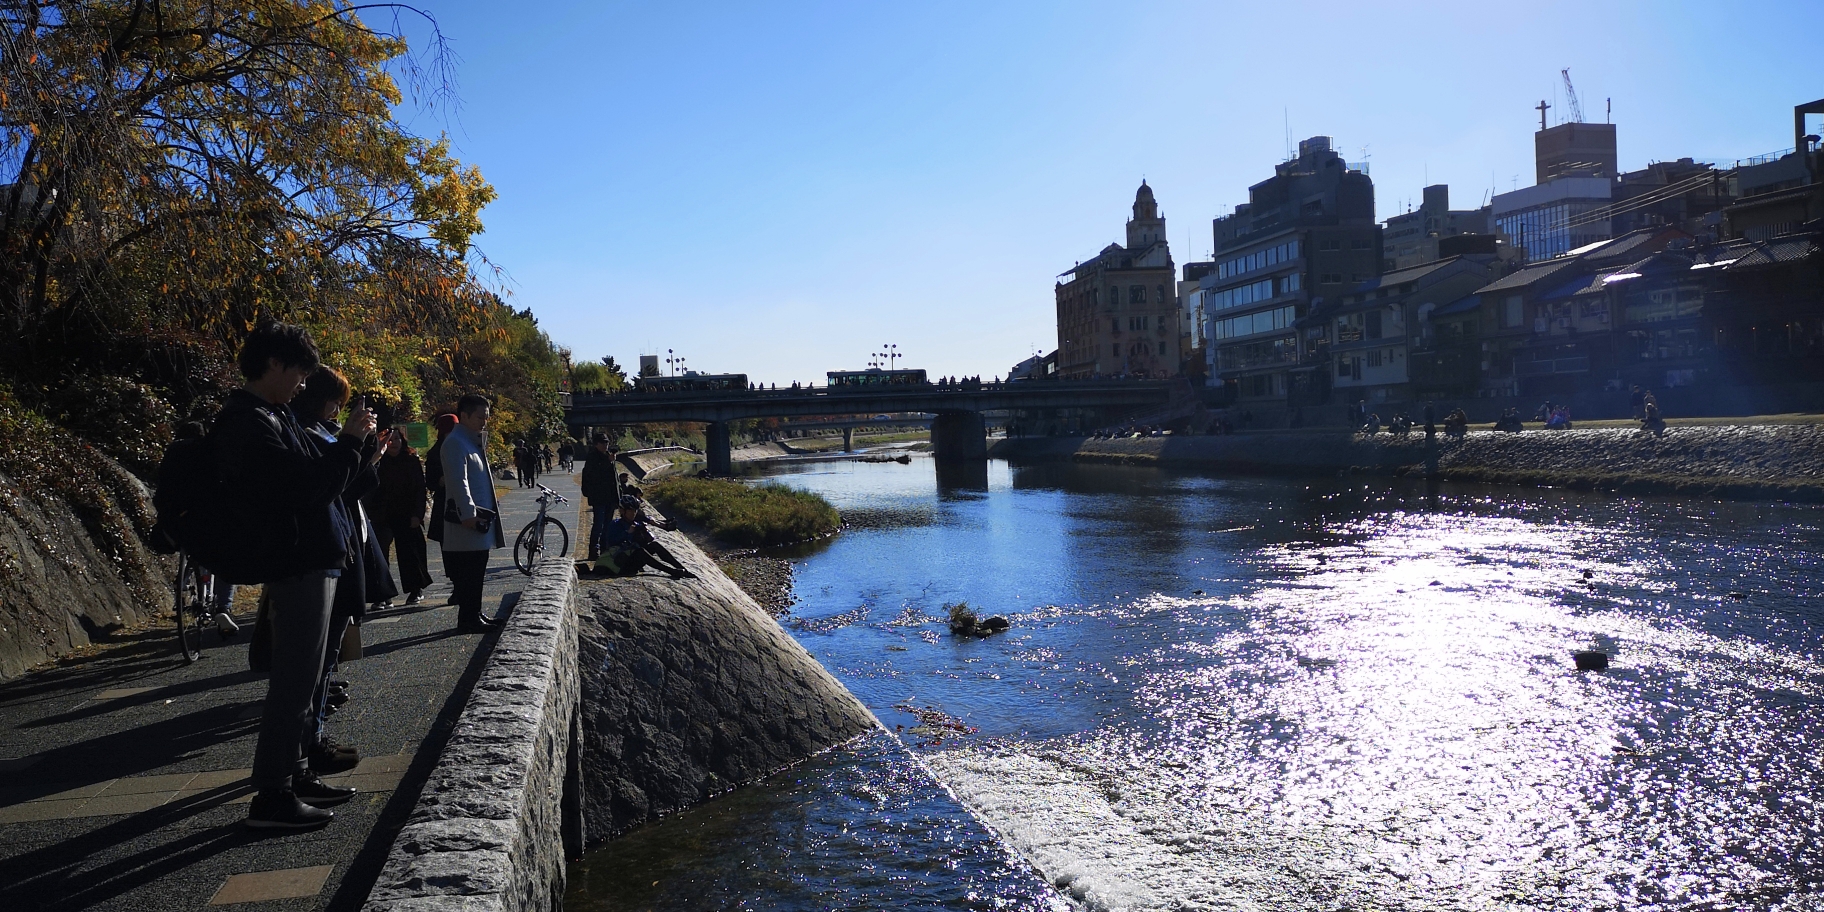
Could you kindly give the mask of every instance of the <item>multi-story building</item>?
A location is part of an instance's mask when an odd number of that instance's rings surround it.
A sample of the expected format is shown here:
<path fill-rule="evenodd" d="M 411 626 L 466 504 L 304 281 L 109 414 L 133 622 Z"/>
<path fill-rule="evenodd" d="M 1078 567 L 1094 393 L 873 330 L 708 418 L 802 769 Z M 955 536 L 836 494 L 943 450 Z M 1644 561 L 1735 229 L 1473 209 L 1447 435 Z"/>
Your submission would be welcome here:
<path fill-rule="evenodd" d="M 1274 176 L 1249 188 L 1249 202 L 1213 222 L 1215 268 L 1199 282 L 1208 344 L 1209 383 L 1226 386 L 1238 402 L 1259 404 L 1321 402 L 1325 379 L 1315 366 L 1301 363 L 1301 344 L 1295 325 L 1318 304 L 1382 273 L 1382 227 L 1375 222 L 1373 183 L 1367 174 L 1353 169 L 1333 150 L 1330 137 L 1319 136 L 1300 142 L 1298 157 L 1277 166 Z"/>
<path fill-rule="evenodd" d="M 1363 283 L 1331 305 L 1318 309 L 1313 318 L 1325 341 L 1315 349 L 1331 366 L 1332 398 L 1343 402 L 1366 401 L 1373 403 L 1411 398 L 1411 365 L 1416 352 L 1431 348 L 1431 313 L 1456 303 L 1490 282 L 1495 256 L 1482 254 L 1454 257 L 1388 273 Z"/>
<path fill-rule="evenodd" d="M 1176 374 L 1181 367 L 1182 345 L 1177 279 L 1165 232 L 1165 219 L 1158 209 L 1152 189 L 1143 181 L 1138 189 L 1126 230 L 1127 245 L 1110 244 L 1095 257 L 1061 274 L 1055 289 L 1058 338 L 1058 373 L 1065 378 L 1130 375 L 1165 378 Z"/>
<path fill-rule="evenodd" d="M 1447 238 L 1470 236 L 1484 237 L 1487 249 L 1474 252 L 1494 254 L 1496 238 L 1488 235 L 1490 207 L 1467 210 L 1450 210 L 1448 185 L 1439 184 L 1423 188 L 1421 205 L 1415 210 L 1390 217 L 1385 221 L 1383 271 L 1402 270 L 1443 259 L 1446 254 L 1441 254 L 1440 245 Z"/>
<path fill-rule="evenodd" d="M 1540 262 L 1613 236 L 1609 216 L 1618 164 L 1614 125 L 1573 122 L 1543 128 L 1535 134 L 1536 185 L 1492 197 L 1490 217 L 1496 230 L 1508 237 L 1529 262 Z"/>
<path fill-rule="evenodd" d="M 1214 268 L 1214 262 L 1184 263 L 1178 285 L 1181 324 L 1184 328 L 1182 343 L 1184 362 L 1183 374 L 1199 384 L 1206 380 L 1208 340 L 1205 334 L 1207 327 L 1201 282 Z"/>

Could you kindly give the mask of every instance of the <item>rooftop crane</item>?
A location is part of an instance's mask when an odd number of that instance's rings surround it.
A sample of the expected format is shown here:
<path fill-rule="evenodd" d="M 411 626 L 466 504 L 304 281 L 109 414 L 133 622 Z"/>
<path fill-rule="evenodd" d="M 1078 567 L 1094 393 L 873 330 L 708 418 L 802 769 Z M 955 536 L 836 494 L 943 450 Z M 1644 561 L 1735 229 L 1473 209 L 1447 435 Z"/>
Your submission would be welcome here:
<path fill-rule="evenodd" d="M 1570 121 L 1580 123 L 1584 122 L 1584 118 L 1569 72 L 1568 68 L 1563 68 L 1561 72 L 1565 88 L 1565 98 L 1571 114 Z"/>

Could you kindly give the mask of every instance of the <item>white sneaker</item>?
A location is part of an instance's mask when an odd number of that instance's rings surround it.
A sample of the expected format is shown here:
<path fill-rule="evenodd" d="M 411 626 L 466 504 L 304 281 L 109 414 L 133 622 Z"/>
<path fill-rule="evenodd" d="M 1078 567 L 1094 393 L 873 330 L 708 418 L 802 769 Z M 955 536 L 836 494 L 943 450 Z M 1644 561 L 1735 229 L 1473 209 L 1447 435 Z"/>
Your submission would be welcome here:
<path fill-rule="evenodd" d="M 227 612 L 221 612 L 215 615 L 215 623 L 219 634 L 225 637 L 234 635 L 240 630 L 239 626 Z"/>

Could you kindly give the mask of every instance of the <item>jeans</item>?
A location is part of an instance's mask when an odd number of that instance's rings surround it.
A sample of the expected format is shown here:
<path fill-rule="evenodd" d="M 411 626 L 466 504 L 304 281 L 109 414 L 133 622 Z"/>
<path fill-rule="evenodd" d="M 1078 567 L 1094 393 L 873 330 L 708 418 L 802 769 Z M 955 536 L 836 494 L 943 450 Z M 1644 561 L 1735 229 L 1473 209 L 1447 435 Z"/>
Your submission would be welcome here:
<path fill-rule="evenodd" d="M 594 560 L 601 553 L 608 527 L 615 517 L 615 505 L 610 503 L 597 503 L 591 500 L 592 516 L 590 539 L 588 545 L 588 560 Z"/>
<path fill-rule="evenodd" d="M 293 776 L 306 771 L 308 752 L 314 746 L 317 733 L 313 718 L 313 698 L 321 680 L 335 578 L 321 569 L 265 584 L 272 639 L 269 681 L 252 768 L 251 782 L 262 791 L 290 788 Z"/>
<path fill-rule="evenodd" d="M 463 551 L 447 551 L 442 552 L 446 574 L 453 584 L 452 600 L 457 604 L 459 624 L 480 620 L 485 574 L 490 554 L 489 550 Z"/>

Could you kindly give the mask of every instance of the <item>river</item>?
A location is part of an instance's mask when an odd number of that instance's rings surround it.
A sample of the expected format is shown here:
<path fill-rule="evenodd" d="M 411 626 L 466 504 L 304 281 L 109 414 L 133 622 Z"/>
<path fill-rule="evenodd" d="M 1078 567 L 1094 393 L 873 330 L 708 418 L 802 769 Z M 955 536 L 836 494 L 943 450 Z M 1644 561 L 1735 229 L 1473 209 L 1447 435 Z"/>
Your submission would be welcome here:
<path fill-rule="evenodd" d="M 821 460 L 770 465 L 762 473 L 831 498 L 849 524 L 835 539 L 792 553 L 798 602 L 784 624 L 912 749 L 881 737 L 618 840 L 578 866 L 573 908 L 747 909 L 910 908 L 1187 910 L 1824 909 L 1824 601 L 1824 508 L 1345 478 L 1232 478 L 1147 468 L 991 462 L 985 478 L 950 479 L 921 457 L 906 465 Z M 954 602 L 1012 619 L 1012 630 L 985 640 L 952 638 L 942 617 Z M 1577 672 L 1571 653 L 1595 647 L 1613 657 L 1607 672 Z"/>

